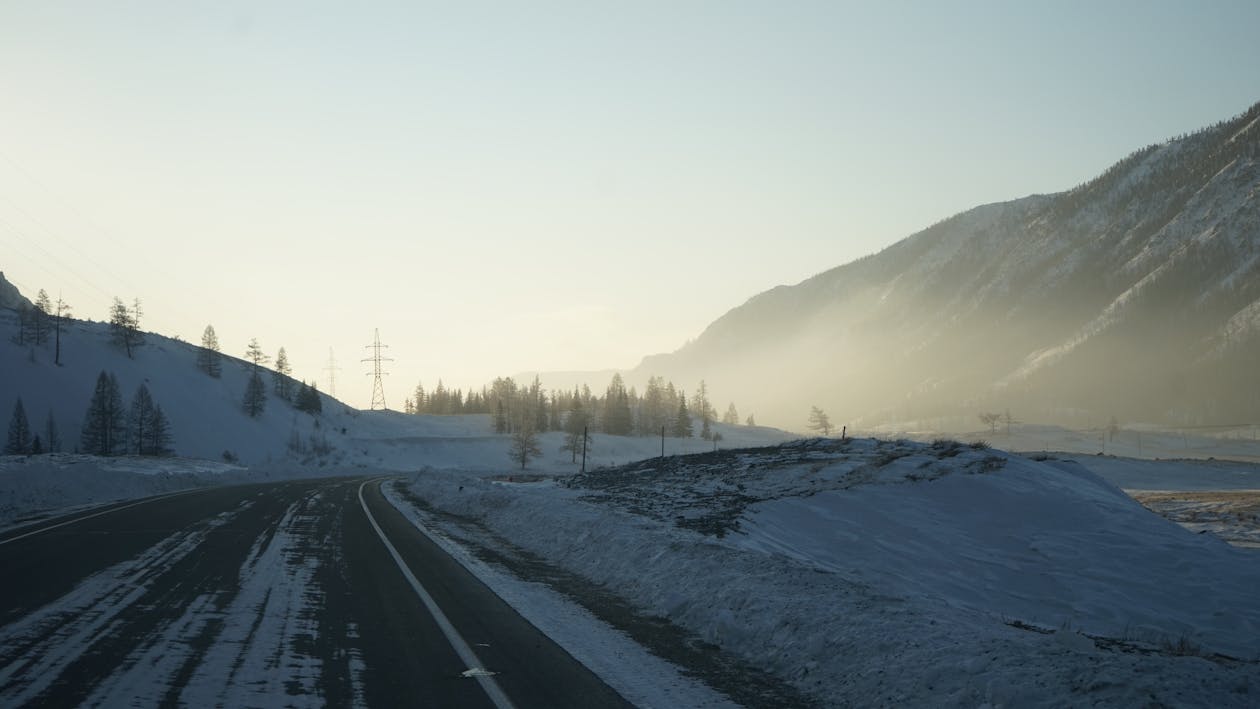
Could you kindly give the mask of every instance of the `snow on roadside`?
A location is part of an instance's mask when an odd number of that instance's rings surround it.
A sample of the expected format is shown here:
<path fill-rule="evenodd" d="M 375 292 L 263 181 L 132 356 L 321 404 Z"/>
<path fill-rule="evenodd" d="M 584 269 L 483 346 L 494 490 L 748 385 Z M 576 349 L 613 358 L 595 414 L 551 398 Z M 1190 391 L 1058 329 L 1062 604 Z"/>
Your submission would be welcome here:
<path fill-rule="evenodd" d="M 245 470 L 235 466 L 199 460 L 176 458 L 100 458 L 92 456 L 68 454 L 52 454 L 37 456 L 0 456 L 0 527 L 51 514 L 68 512 L 78 507 L 138 498 L 206 485 L 224 479 L 237 479 Z"/>
<path fill-rule="evenodd" d="M 386 499 L 427 536 L 456 559 L 523 616 L 634 705 L 650 707 L 730 707 L 735 705 L 706 686 L 682 674 L 678 667 L 656 657 L 622 633 L 610 628 L 584 608 L 544 584 L 518 581 L 512 574 L 483 562 L 456 541 L 440 531 L 436 521 L 402 498 L 391 483 L 381 486 Z"/>
<path fill-rule="evenodd" d="M 1072 463 L 1044 464 L 989 450 L 895 442 L 853 441 L 846 448 L 830 441 L 644 462 L 575 478 L 571 488 L 550 483 L 508 484 L 468 474 L 417 474 L 410 489 L 437 508 L 477 519 L 515 544 L 617 591 L 633 603 L 794 683 L 827 703 L 939 705 L 972 704 L 1057 705 L 1076 702 L 1186 704 L 1245 707 L 1260 688 L 1260 612 L 1253 593 L 1260 584 L 1260 556 L 1185 531 L 1145 510 L 1114 487 Z"/>

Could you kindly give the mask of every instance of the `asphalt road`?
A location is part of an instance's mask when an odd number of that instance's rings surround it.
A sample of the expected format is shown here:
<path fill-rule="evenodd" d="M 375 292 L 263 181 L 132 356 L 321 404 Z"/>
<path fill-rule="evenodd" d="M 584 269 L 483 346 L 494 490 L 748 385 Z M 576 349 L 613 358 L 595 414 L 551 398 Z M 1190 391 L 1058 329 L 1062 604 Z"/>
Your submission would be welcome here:
<path fill-rule="evenodd" d="M 83 513 L 0 534 L 0 706 L 297 706 L 580 707 L 627 706 L 616 693 L 525 620 L 419 532 L 380 495 L 378 482 L 359 479 L 323 479 L 191 491 Z M 425 606 L 424 595 L 439 609 L 435 613 Z"/>

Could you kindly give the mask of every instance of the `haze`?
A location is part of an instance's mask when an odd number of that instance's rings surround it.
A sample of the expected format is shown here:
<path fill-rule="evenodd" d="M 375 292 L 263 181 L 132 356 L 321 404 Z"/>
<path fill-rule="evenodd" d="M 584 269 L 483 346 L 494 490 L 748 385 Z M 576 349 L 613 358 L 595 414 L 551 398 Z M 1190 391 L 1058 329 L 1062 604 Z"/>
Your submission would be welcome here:
<path fill-rule="evenodd" d="M 29 296 L 41 288 L 66 297 L 80 318 L 105 319 L 112 296 L 143 299 L 146 328 L 194 342 L 212 322 L 225 351 L 239 356 L 254 336 L 271 355 L 284 345 L 298 377 L 326 383 L 329 348 L 339 359 L 337 397 L 367 407 L 372 387 L 361 359 L 376 327 L 391 350 L 386 400 L 396 409 L 418 381 L 468 388 L 514 372 L 632 367 L 646 354 L 675 350 L 752 295 L 864 256 L 941 219 L 979 204 L 1065 189 L 1089 179 L 1134 149 L 1236 114 L 1260 97 L 1259 5 L 1250 2 L 993 4 L 717 3 L 372 4 L 127 3 L 0 3 L 0 269 Z"/>

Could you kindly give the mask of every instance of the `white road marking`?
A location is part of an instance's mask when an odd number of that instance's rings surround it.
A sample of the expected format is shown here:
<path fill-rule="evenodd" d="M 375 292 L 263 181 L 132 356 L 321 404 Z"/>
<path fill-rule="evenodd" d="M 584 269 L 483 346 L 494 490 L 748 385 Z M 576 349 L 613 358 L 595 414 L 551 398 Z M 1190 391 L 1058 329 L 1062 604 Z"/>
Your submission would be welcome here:
<path fill-rule="evenodd" d="M 6 539 L 0 540 L 0 546 L 55 529 L 96 517 L 130 508 L 143 504 L 159 501 L 186 494 L 202 491 L 201 489 L 190 489 L 159 496 L 147 498 L 138 501 L 69 520 L 56 524 L 31 531 L 21 535 Z"/>
<path fill-rule="evenodd" d="M 358 495 L 362 508 L 371 524 L 408 582 L 419 597 L 461 659 L 470 669 L 463 675 L 473 674 L 492 702 L 500 709 L 514 709 L 514 706 L 490 673 L 483 669 L 483 665 L 466 641 L 459 634 L 432 597 L 411 571 L 372 515 L 363 496 L 363 489 L 366 484 L 377 481 L 364 481 L 358 488 Z"/>

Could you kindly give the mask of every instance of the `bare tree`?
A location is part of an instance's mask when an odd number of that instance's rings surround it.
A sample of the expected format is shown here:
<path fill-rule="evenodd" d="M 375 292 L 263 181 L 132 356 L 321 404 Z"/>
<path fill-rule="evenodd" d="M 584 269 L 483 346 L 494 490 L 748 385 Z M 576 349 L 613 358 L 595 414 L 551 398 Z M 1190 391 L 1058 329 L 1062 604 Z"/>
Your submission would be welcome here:
<path fill-rule="evenodd" d="M 990 412 L 983 412 L 978 415 L 980 420 L 986 425 L 990 426 L 992 434 L 996 435 L 996 425 L 1002 418 L 1002 414 Z"/>
<path fill-rule="evenodd" d="M 522 424 L 516 427 L 511 436 L 510 458 L 515 462 L 520 463 L 521 469 L 525 469 L 530 460 L 541 456 L 542 452 L 538 444 L 538 438 L 528 417 L 524 417 Z"/>

